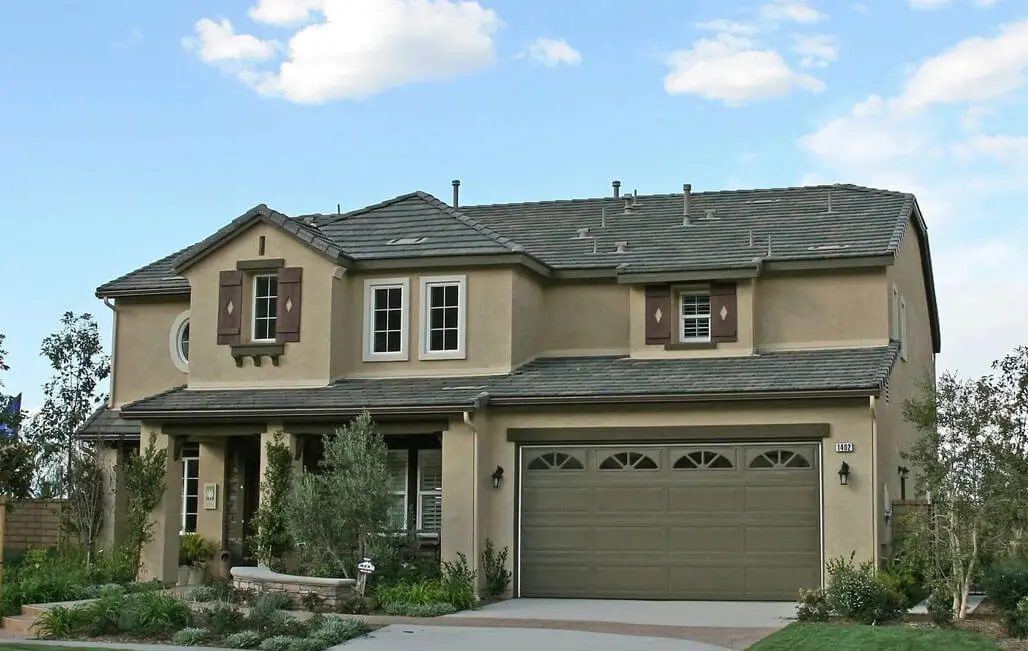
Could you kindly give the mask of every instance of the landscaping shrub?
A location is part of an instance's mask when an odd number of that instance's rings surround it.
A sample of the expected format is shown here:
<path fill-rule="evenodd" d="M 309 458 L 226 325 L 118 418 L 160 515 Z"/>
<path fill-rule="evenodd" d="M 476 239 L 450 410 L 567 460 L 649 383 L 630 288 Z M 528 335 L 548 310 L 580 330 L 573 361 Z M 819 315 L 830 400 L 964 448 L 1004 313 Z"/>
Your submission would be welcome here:
<path fill-rule="evenodd" d="M 1007 632 L 1011 637 L 1020 638 L 1028 637 L 1028 596 L 1021 599 L 1013 610 L 1004 612 L 1002 619 Z"/>
<path fill-rule="evenodd" d="M 0 595 L 0 609 L 4 615 L 18 614 L 23 604 L 56 602 L 98 597 L 100 585 L 131 581 L 133 575 L 119 553 L 104 554 L 96 553 L 92 564 L 87 564 L 85 551 L 72 549 L 60 551 L 37 549 L 31 549 L 26 551 L 19 562 L 4 566 L 3 589 Z"/>
<path fill-rule="evenodd" d="M 198 534 L 194 533 L 191 533 L 181 536 L 179 552 L 179 565 L 197 565 L 211 559 L 217 551 L 215 545 Z"/>
<path fill-rule="evenodd" d="M 371 592 L 379 586 L 403 582 L 412 583 L 441 578 L 440 560 L 437 548 L 428 552 L 422 549 L 415 530 L 412 526 L 404 535 L 382 536 L 371 539 L 369 553 L 375 559 L 376 571 L 369 579 L 368 587 Z"/>
<path fill-rule="evenodd" d="M 304 610 L 315 613 L 320 613 L 325 611 L 325 599 L 319 593 L 312 591 L 307 591 L 302 594 L 300 601 Z"/>
<path fill-rule="evenodd" d="M 245 627 L 257 631 L 264 636 L 283 635 L 282 630 L 286 626 L 285 621 L 290 618 L 283 611 L 264 605 L 251 607 L 245 621 Z"/>
<path fill-rule="evenodd" d="M 940 627 L 947 627 L 952 625 L 954 620 L 953 599 L 952 592 L 945 586 L 936 586 L 931 592 L 928 598 L 926 606 L 929 617 L 933 623 Z"/>
<path fill-rule="evenodd" d="M 509 585 L 513 574 L 507 569 L 507 563 L 509 556 L 509 548 L 505 546 L 501 551 L 497 552 L 491 539 L 487 539 L 481 556 L 482 566 L 485 578 L 486 593 L 493 597 L 497 597 L 503 594 Z"/>
<path fill-rule="evenodd" d="M 263 651 L 292 651 L 293 644 L 301 639 L 293 636 L 277 635 L 268 638 L 262 641 L 258 647 Z"/>
<path fill-rule="evenodd" d="M 293 604 L 292 599 L 288 594 L 281 592 L 265 592 L 258 595 L 253 602 L 253 607 L 264 607 L 277 610 L 288 610 L 292 608 Z"/>
<path fill-rule="evenodd" d="M 128 596 L 125 600 L 124 610 L 118 624 L 120 631 L 146 637 L 165 635 L 190 623 L 191 611 L 185 602 L 168 593 L 151 591 Z"/>
<path fill-rule="evenodd" d="M 383 607 L 384 612 L 388 615 L 394 616 L 415 617 L 436 617 L 456 612 L 456 608 L 452 604 L 443 602 L 418 603 L 402 602 L 393 602 Z"/>
<path fill-rule="evenodd" d="M 32 628 L 38 637 L 44 639 L 64 639 L 74 636 L 81 626 L 80 615 L 72 609 L 60 606 L 47 610 L 41 614 Z"/>
<path fill-rule="evenodd" d="M 797 619 L 802 622 L 823 622 L 827 621 L 831 613 L 831 608 L 828 603 L 825 592 L 821 589 L 805 590 L 801 589 L 799 601 L 796 606 Z"/>
<path fill-rule="evenodd" d="M 893 570 L 878 570 L 878 579 L 886 588 L 901 598 L 901 605 L 903 609 L 908 609 L 918 604 L 928 596 L 928 592 L 923 586 L 922 579 L 902 568 L 897 568 Z"/>
<path fill-rule="evenodd" d="M 364 634 L 367 630 L 366 624 L 356 620 L 346 620 L 334 617 L 328 617 L 323 620 L 318 628 L 311 632 L 311 636 L 322 642 L 327 646 L 333 646 Z"/>
<path fill-rule="evenodd" d="M 217 596 L 214 589 L 208 585 L 198 585 L 189 590 L 186 594 L 186 598 L 191 601 L 199 603 L 211 602 L 216 600 Z"/>
<path fill-rule="evenodd" d="M 182 646 L 196 646 L 201 644 L 208 640 L 211 636 L 211 632 L 204 628 L 188 627 L 178 631 L 172 636 L 171 640 L 174 644 Z"/>
<path fill-rule="evenodd" d="M 1008 612 L 1015 610 L 1022 599 L 1028 595 L 1028 559 L 1002 559 L 992 563 L 985 573 L 984 586 L 989 597 L 1001 611 Z"/>
<path fill-rule="evenodd" d="M 262 640 L 261 636 L 258 632 L 250 630 L 246 630 L 226 636 L 224 640 L 225 645 L 231 648 L 244 649 L 252 649 L 257 647 Z"/>
<path fill-rule="evenodd" d="M 476 573 L 469 568 L 466 557 L 463 553 L 457 553 L 457 561 L 443 562 L 443 576 L 441 581 L 442 593 L 440 601 L 451 604 L 458 610 L 472 609 L 476 604 L 475 587 Z"/>
<path fill-rule="evenodd" d="M 98 587 L 98 596 L 101 597 L 127 594 L 127 590 L 123 585 L 117 584 L 105 584 Z"/>
<path fill-rule="evenodd" d="M 372 609 L 372 602 L 368 598 L 359 596 L 352 596 L 342 601 L 338 607 L 339 612 L 350 614 L 369 614 Z"/>
<path fill-rule="evenodd" d="M 890 588 L 875 575 L 873 563 L 867 562 L 854 566 L 852 557 L 848 560 L 838 559 L 830 560 L 827 566 L 829 577 L 826 592 L 827 600 L 833 611 L 843 617 L 866 624 L 879 623 L 897 619 L 904 611 L 902 605 L 903 597 Z"/>
<path fill-rule="evenodd" d="M 245 617 L 243 613 L 232 605 L 224 603 L 216 603 L 196 611 L 196 619 L 214 635 L 222 636 L 239 631 L 245 622 Z"/>
<path fill-rule="evenodd" d="M 242 603 L 246 595 L 243 591 L 236 589 L 229 580 L 208 577 L 202 587 L 209 589 L 214 601 L 222 601 L 234 603 Z"/>

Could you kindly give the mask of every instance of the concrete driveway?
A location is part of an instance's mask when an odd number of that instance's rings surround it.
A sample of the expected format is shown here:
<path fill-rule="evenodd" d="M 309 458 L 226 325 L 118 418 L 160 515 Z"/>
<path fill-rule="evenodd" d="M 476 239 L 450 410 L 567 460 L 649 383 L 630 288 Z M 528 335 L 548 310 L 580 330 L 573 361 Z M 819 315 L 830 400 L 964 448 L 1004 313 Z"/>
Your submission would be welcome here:
<path fill-rule="evenodd" d="M 481 645 L 500 651 L 531 649 L 535 651 L 608 651 L 639 648 L 686 651 L 713 651 L 745 648 L 789 623 L 794 614 L 794 604 L 785 602 L 693 602 L 553 599 L 515 599 L 490 605 L 475 611 L 467 611 L 422 622 L 390 625 L 359 641 L 351 642 L 347 647 L 361 651 L 386 651 L 390 649 L 416 648 L 420 651 L 459 651 Z"/>

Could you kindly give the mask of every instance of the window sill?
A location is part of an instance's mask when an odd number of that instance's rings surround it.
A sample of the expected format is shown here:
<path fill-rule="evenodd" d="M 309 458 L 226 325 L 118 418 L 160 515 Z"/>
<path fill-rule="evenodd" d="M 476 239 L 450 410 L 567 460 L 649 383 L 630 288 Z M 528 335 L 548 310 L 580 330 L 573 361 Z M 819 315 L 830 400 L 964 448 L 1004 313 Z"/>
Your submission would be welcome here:
<path fill-rule="evenodd" d="M 440 351 L 436 352 L 422 351 L 419 356 L 419 360 L 423 361 L 446 360 L 462 360 L 466 359 L 466 355 L 464 351 Z"/>
<path fill-rule="evenodd" d="M 268 357 L 274 366 L 279 366 L 279 358 L 284 352 L 285 344 L 271 343 L 256 343 L 245 345 L 231 345 L 231 354 L 235 361 L 237 367 L 241 367 L 244 359 L 248 357 L 252 358 L 254 366 L 259 367 L 263 357 Z"/>
<path fill-rule="evenodd" d="M 665 350 L 673 351 L 696 350 L 712 350 L 717 348 L 717 342 L 710 341 L 706 342 L 692 342 L 670 343 L 664 345 Z"/>

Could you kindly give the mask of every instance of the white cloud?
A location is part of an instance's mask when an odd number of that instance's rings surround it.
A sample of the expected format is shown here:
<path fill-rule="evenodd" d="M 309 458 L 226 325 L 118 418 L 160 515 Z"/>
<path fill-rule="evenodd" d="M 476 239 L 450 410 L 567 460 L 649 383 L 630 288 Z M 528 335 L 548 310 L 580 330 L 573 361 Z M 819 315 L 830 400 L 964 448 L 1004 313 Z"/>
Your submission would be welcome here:
<path fill-rule="evenodd" d="M 582 59 L 581 54 L 565 40 L 546 38 L 537 38 L 528 48 L 527 52 L 529 57 L 548 67 L 553 67 L 561 64 L 576 65 L 580 63 Z"/>
<path fill-rule="evenodd" d="M 992 116 L 996 112 L 991 107 L 983 105 L 974 105 L 967 109 L 961 119 L 961 125 L 965 131 L 975 132 L 980 130 L 985 119 Z"/>
<path fill-rule="evenodd" d="M 801 56 L 801 67 L 824 67 L 838 58 L 838 49 L 835 39 L 828 35 L 819 34 L 815 35 L 798 35 L 794 37 L 793 51 Z"/>
<path fill-rule="evenodd" d="M 917 110 L 936 104 L 985 101 L 1006 95 L 1025 84 L 1025 73 L 1028 68 L 1028 19 L 1002 26 L 999 35 L 991 38 L 975 37 L 962 41 L 949 50 L 922 63 L 908 82 L 904 92 L 898 100 L 901 107 L 907 110 Z"/>
<path fill-rule="evenodd" d="M 748 36 L 756 34 L 760 28 L 755 24 L 726 19 L 716 19 L 695 23 L 697 28 L 709 31 L 744 36 Z"/>
<path fill-rule="evenodd" d="M 690 94 L 721 101 L 728 105 L 740 105 L 745 103 L 784 95 L 797 88 L 819 93 L 825 85 L 815 77 L 793 71 L 777 51 L 768 49 L 758 49 L 747 39 L 741 39 L 722 34 L 718 39 L 701 39 L 688 49 L 672 52 L 667 59 L 670 70 L 664 80 L 665 91 L 671 95 Z"/>
<path fill-rule="evenodd" d="M 984 155 L 1007 161 L 1020 161 L 1028 163 L 1028 136 L 994 135 L 978 135 L 965 142 L 957 144 L 954 149 L 961 156 Z"/>
<path fill-rule="evenodd" d="M 326 0 L 258 0 L 257 4 L 248 11 L 249 15 L 254 21 L 275 25 L 290 25 L 308 22 L 312 17 L 312 13 L 323 10 Z"/>
<path fill-rule="evenodd" d="M 775 0 L 761 8 L 762 14 L 768 19 L 779 22 L 793 22 L 807 24 L 819 22 L 826 19 L 827 15 L 803 1 Z"/>
<path fill-rule="evenodd" d="M 206 17 L 194 23 L 195 36 L 182 39 L 183 46 L 188 50 L 195 51 L 202 61 L 209 63 L 248 61 L 269 59 L 275 55 L 278 47 L 276 42 L 262 40 L 248 34 L 236 34 L 229 20 L 224 18 L 216 22 Z"/>
<path fill-rule="evenodd" d="M 940 8 L 950 4 L 952 0 L 908 0 L 909 5 L 914 9 L 931 10 Z"/>

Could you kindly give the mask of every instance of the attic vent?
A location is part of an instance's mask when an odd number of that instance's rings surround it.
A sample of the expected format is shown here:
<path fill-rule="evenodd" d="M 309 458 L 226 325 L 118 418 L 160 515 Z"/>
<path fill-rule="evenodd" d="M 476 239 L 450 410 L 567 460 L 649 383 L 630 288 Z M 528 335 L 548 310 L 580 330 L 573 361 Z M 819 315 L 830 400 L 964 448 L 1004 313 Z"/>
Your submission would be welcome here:
<path fill-rule="evenodd" d="M 579 228 L 576 230 L 577 234 L 574 239 L 588 239 L 590 230 L 587 226 L 583 228 Z"/>
<path fill-rule="evenodd" d="M 425 237 L 415 236 L 413 237 L 405 237 L 395 238 L 388 241 L 386 245 L 414 245 L 423 243 L 429 238 Z"/>
<path fill-rule="evenodd" d="M 620 254 L 627 252 L 627 248 L 628 242 L 626 241 L 618 241 L 614 243 L 616 248 L 615 249 L 615 253 Z"/>
<path fill-rule="evenodd" d="M 851 245 L 845 244 L 825 244 L 821 245 L 812 245 L 807 248 L 808 251 L 830 251 L 847 249 Z"/>

